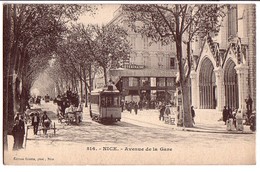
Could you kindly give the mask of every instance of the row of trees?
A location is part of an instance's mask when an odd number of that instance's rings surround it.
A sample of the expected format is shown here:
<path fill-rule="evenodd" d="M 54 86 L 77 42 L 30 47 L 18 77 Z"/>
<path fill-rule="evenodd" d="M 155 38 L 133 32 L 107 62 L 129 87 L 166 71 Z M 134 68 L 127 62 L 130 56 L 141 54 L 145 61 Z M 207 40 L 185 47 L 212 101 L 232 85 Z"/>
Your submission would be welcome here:
<path fill-rule="evenodd" d="M 102 72 L 104 75 L 105 84 L 107 84 L 108 80 L 107 74 L 109 69 L 118 65 L 118 61 L 122 58 L 126 57 L 130 52 L 130 47 L 129 43 L 127 39 L 127 32 L 123 29 L 118 26 L 112 25 L 100 26 L 96 25 L 92 25 L 74 24 L 68 31 L 64 36 L 62 41 L 58 44 L 58 48 L 55 55 L 55 59 L 54 66 L 51 68 L 49 73 L 55 78 L 56 86 L 57 84 L 59 94 L 64 90 L 63 87 L 64 80 L 71 80 L 67 82 L 74 91 L 78 87 L 77 81 L 79 81 L 81 86 L 83 82 L 85 86 L 85 93 L 87 93 L 87 90 L 91 90 L 91 81 L 93 80 L 94 74 Z M 59 77 L 54 76 L 59 74 Z"/>
<path fill-rule="evenodd" d="M 112 25 L 103 26 L 75 24 L 68 24 L 72 21 L 76 21 L 79 15 L 85 12 L 93 13 L 96 9 L 95 6 L 83 5 L 49 5 L 7 4 L 3 6 L 3 15 L 4 69 L 4 142 L 5 148 L 7 148 L 7 138 L 8 128 L 13 121 L 14 112 L 25 110 L 25 105 L 29 96 L 30 89 L 40 73 L 47 69 L 50 76 L 54 81 L 60 93 L 64 91 L 64 83 L 76 88 L 78 80 L 81 85 L 85 85 L 85 93 L 91 89 L 93 76 L 101 69 L 104 75 L 105 83 L 108 83 L 107 72 L 111 67 L 116 67 L 121 58 L 125 58 L 130 52 L 130 46 L 127 40 L 127 32 L 118 26 Z M 161 41 L 164 45 L 172 42 L 176 43 L 178 66 L 180 76 L 179 83 L 182 93 L 184 117 L 184 123 L 186 127 L 192 127 L 192 122 L 190 112 L 189 78 L 190 76 L 192 58 L 190 45 L 194 38 L 217 33 L 221 25 L 221 21 L 225 14 L 224 6 L 211 4 L 207 5 L 169 4 L 171 5 L 159 4 L 148 4 L 142 5 L 123 5 L 122 7 L 130 28 L 137 32 L 150 38 L 155 42 Z M 182 55 L 185 50 L 187 56 Z M 135 24 L 141 21 L 142 24 Z"/>
<path fill-rule="evenodd" d="M 57 51 L 57 45 L 61 38 L 63 33 L 67 31 L 68 26 L 68 22 L 77 20 L 78 16 L 82 13 L 87 11 L 91 13 L 95 10 L 95 6 L 81 5 L 64 5 L 20 4 L 3 4 L 3 53 L 4 57 L 3 74 L 4 74 L 3 81 L 4 86 L 3 95 L 4 101 L 3 99 L 4 140 L 4 149 L 7 149 L 7 136 L 8 132 L 12 126 L 14 113 L 24 111 L 30 94 L 30 89 L 40 73 L 44 71 L 48 66 L 53 53 Z"/>
<path fill-rule="evenodd" d="M 13 122 L 13 117 L 16 112 L 24 112 L 30 95 L 30 90 L 40 74 L 46 72 L 56 85 L 57 90 L 59 94 L 65 91 L 67 85 L 74 90 L 78 88 L 78 81 L 80 82 L 81 88 L 80 93 L 87 95 L 88 90 L 91 90 L 93 77 L 95 73 L 103 71 L 106 84 L 108 82 L 107 73 L 108 69 L 116 66 L 121 58 L 127 56 L 130 52 L 130 47 L 127 39 L 127 35 L 126 31 L 118 26 L 112 25 L 101 26 L 91 25 L 75 24 L 79 16 L 83 13 L 93 14 L 96 10 L 96 5 L 45 5 L 39 4 L 35 5 L 23 4 L 6 4 L 3 9 L 4 25 L 3 33 L 4 51 L 4 119 L 4 140 L 5 150 L 7 147 L 7 135 Z M 85 87 L 83 91 L 83 84 Z"/>
<path fill-rule="evenodd" d="M 93 86 L 92 82 L 96 74 L 99 73 L 99 74 L 103 73 L 104 83 L 107 84 L 108 80 L 108 70 L 112 67 L 117 67 L 119 63 L 120 59 L 124 58 L 128 56 L 130 52 L 130 45 L 127 38 L 127 32 L 119 26 L 113 25 L 100 26 L 96 25 L 92 25 L 74 24 L 63 36 L 63 40 L 59 42 L 57 50 L 55 53 L 55 59 L 53 65 L 49 68 L 48 73 L 53 79 L 56 84 L 58 94 L 64 93 L 65 89 L 71 88 L 74 91 L 80 92 L 81 98 L 83 94 L 87 96 L 88 90 L 92 90 Z M 80 90 L 77 89 L 80 84 Z"/>

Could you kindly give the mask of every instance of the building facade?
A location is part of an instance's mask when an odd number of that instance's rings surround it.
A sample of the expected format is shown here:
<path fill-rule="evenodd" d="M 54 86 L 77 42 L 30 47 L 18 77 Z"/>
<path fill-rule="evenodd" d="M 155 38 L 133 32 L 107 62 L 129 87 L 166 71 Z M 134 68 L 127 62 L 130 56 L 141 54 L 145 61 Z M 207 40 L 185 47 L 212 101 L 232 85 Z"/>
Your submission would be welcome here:
<path fill-rule="evenodd" d="M 197 38 L 192 44 L 193 63 L 190 77 L 191 91 L 191 104 L 197 108 L 204 109 L 213 109 L 222 110 L 224 106 L 241 109 L 243 112 L 246 108 L 246 100 L 250 94 L 253 100 L 253 109 L 256 110 L 256 42 L 255 38 L 256 34 L 256 13 L 254 4 L 243 4 L 235 5 L 229 6 L 226 10 L 227 14 L 224 18 L 219 33 L 213 36 L 209 35 L 204 38 Z M 155 43 L 151 44 L 149 39 L 130 30 L 119 8 L 114 18 L 110 23 L 121 25 L 128 30 L 129 40 L 132 46 L 132 52 L 129 57 L 121 62 L 121 68 L 110 70 L 110 76 L 127 100 L 174 100 L 176 93 L 175 80 L 178 72 L 177 69 L 175 43 L 170 44 L 162 47 L 161 43 Z"/>
<path fill-rule="evenodd" d="M 116 83 L 117 86 L 121 92 L 126 101 L 141 101 L 139 100 L 150 101 L 154 100 L 161 101 L 173 101 L 174 99 L 176 87 L 175 86 L 175 82 L 177 71 L 177 63 L 175 47 L 174 43 L 167 45 L 163 45 L 160 42 L 156 43 L 151 43 L 152 41 L 148 38 L 140 34 L 136 33 L 129 28 L 127 23 L 122 12 L 120 7 L 115 13 L 114 17 L 109 24 L 115 24 L 121 26 L 128 31 L 128 41 L 130 42 L 132 50 L 129 58 L 122 60 L 120 68 L 114 69 L 110 69 L 110 77 L 112 81 Z"/>
<path fill-rule="evenodd" d="M 253 100 L 253 109 L 256 109 L 256 49 L 255 34 L 256 25 L 255 4 L 246 5 L 248 4 L 242 4 L 240 5 L 230 5 L 230 9 L 224 19 L 219 34 L 213 37 L 208 36 L 193 43 L 194 67 L 191 73 L 191 87 L 192 105 L 198 108 L 205 109 L 216 109 L 221 110 L 224 106 L 241 109 L 242 111 L 246 110 L 246 100 L 249 94 Z"/>

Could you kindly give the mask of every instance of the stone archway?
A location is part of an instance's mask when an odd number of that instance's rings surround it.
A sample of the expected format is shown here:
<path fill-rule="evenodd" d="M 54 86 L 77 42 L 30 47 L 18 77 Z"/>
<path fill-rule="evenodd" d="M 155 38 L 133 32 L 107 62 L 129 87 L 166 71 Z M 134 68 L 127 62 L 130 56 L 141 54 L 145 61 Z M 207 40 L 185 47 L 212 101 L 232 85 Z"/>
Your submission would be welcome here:
<path fill-rule="evenodd" d="M 237 73 L 235 69 L 236 64 L 230 59 L 226 62 L 226 64 L 224 70 L 224 79 L 225 97 L 225 104 L 227 107 L 234 108 L 238 108 L 239 106 L 239 99 L 238 84 L 238 80 Z"/>
<path fill-rule="evenodd" d="M 206 59 L 203 59 L 199 73 L 199 97 L 200 95 L 199 101 L 200 99 L 199 107 L 202 109 L 215 109 L 217 105 L 216 96 L 216 88 L 217 90 L 216 82 L 216 78 L 214 70 L 214 67 L 210 59 L 208 58 L 204 58 Z"/>

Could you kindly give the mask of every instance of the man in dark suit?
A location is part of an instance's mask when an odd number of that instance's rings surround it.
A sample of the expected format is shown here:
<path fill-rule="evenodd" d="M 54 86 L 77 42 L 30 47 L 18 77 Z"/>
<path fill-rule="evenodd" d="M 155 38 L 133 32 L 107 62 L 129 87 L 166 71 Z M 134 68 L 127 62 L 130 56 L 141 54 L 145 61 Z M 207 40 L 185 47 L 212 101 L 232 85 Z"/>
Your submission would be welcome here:
<path fill-rule="evenodd" d="M 19 131 L 20 127 L 19 124 L 19 120 L 17 117 L 15 120 L 15 123 L 12 130 L 12 134 L 14 138 L 13 150 L 18 150 L 19 148 Z"/>
<path fill-rule="evenodd" d="M 23 147 L 24 138 L 25 132 L 25 124 L 23 115 L 19 115 L 19 131 L 18 129 L 19 136 L 19 140 L 18 149 L 24 148 Z"/>
<path fill-rule="evenodd" d="M 228 119 L 229 115 L 229 111 L 226 107 L 225 105 L 222 113 L 223 117 L 223 120 L 226 126 L 226 122 Z"/>
<path fill-rule="evenodd" d="M 40 118 L 38 113 L 34 113 L 34 114 L 32 118 L 32 123 L 34 131 L 34 135 L 37 135 L 39 123 L 40 122 Z"/>

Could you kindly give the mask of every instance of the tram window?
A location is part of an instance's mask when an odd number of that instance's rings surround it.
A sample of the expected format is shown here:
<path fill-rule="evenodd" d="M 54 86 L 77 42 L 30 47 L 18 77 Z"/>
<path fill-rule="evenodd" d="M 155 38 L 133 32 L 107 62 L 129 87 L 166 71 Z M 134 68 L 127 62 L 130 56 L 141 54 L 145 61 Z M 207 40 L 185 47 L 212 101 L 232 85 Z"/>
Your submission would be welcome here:
<path fill-rule="evenodd" d="M 104 107 L 106 106 L 106 98 L 105 97 L 101 97 L 101 106 Z"/>
<path fill-rule="evenodd" d="M 113 104 L 112 97 L 107 97 L 106 105 L 109 107 L 114 105 Z"/>
<path fill-rule="evenodd" d="M 119 106 L 119 97 L 114 97 L 114 101 L 113 105 L 115 106 Z"/>
<path fill-rule="evenodd" d="M 98 104 L 99 102 L 99 96 L 97 95 L 92 95 L 91 98 L 91 102 L 94 104 Z"/>

